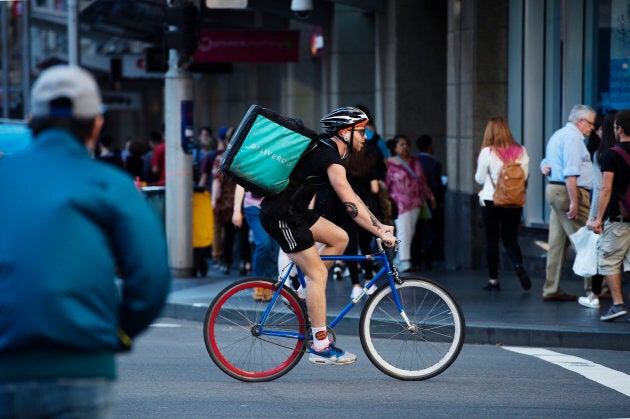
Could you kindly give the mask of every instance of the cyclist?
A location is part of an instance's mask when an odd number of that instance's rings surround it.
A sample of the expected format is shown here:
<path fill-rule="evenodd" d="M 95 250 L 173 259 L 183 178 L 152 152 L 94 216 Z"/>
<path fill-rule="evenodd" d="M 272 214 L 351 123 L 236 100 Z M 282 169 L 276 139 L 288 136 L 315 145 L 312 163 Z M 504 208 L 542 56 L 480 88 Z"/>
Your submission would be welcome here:
<path fill-rule="evenodd" d="M 302 156 L 290 176 L 289 184 L 283 192 L 275 196 L 266 198 L 261 202 L 261 225 L 279 244 L 282 249 L 300 268 L 307 278 L 306 303 L 312 328 L 313 344 L 310 350 L 309 361 L 319 364 L 349 364 L 356 361 L 356 356 L 339 348 L 328 338 L 326 326 L 326 297 L 325 290 L 328 273 L 333 261 L 322 261 L 320 255 L 331 255 L 342 254 L 348 243 L 348 234 L 338 226 L 308 208 L 317 190 L 329 183 L 336 192 L 349 215 L 356 223 L 384 241 L 389 246 L 395 242 L 393 226 L 385 225 L 378 221 L 354 192 L 347 180 L 343 159 L 354 151 L 360 151 L 365 142 L 365 128 L 369 118 L 361 110 L 351 107 L 342 107 L 325 116 L 320 121 L 325 132 L 316 148 Z M 318 250 L 314 242 L 323 244 Z"/>

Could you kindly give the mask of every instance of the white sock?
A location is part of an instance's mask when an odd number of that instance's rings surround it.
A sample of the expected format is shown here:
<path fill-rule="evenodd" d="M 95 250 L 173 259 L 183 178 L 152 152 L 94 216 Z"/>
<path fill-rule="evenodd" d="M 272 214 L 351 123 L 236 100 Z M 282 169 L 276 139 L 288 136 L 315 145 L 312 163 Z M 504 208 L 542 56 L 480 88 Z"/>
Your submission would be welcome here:
<path fill-rule="evenodd" d="M 321 351 L 328 347 L 330 342 L 327 333 L 327 327 L 322 327 L 318 328 L 314 327 L 312 328 L 313 340 L 313 348 L 317 351 Z"/>

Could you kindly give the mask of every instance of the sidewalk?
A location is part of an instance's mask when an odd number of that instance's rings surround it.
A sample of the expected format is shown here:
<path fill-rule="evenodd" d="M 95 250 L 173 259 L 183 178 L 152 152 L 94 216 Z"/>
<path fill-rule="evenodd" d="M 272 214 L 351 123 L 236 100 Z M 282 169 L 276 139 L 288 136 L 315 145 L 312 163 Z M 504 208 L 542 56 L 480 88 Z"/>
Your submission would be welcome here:
<path fill-rule="evenodd" d="M 410 274 L 408 276 L 423 276 L 442 284 L 451 292 L 462 307 L 466 321 L 466 343 L 515 345 L 520 346 L 567 347 L 624 350 L 630 350 L 630 315 L 608 322 L 599 321 L 599 316 L 607 311 L 611 300 L 600 300 L 601 306 L 599 310 L 582 307 L 576 302 L 542 302 L 543 278 L 532 277 L 532 289 L 528 292 L 523 291 L 515 274 L 511 272 L 500 272 L 502 291 L 490 292 L 481 289 L 486 280 L 486 272 L 482 270 L 466 270 L 454 271 L 437 268 L 432 271 Z M 226 276 L 216 271 L 210 271 L 206 278 L 191 278 L 175 279 L 162 316 L 200 321 L 204 320 L 207 308 L 217 293 L 227 285 L 241 278 L 237 275 Z M 330 321 L 348 301 L 351 285 L 349 278 L 339 281 L 329 279 L 327 291 Z M 362 303 L 358 303 L 335 328 L 338 333 L 358 334 L 358 320 L 360 316 Z M 563 281 L 561 285 L 568 294 L 583 295 L 583 280 L 577 278 Z M 624 288 L 624 297 L 628 291 Z"/>

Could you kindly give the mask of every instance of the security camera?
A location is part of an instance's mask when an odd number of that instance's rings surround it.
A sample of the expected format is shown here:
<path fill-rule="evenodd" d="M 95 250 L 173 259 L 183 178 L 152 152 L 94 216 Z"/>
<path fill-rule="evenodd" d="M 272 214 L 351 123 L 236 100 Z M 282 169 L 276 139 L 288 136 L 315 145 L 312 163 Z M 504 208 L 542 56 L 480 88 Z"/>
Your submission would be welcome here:
<path fill-rule="evenodd" d="M 300 19 L 307 19 L 310 15 L 313 9 L 313 0 L 291 0 L 291 9 L 296 17 Z"/>

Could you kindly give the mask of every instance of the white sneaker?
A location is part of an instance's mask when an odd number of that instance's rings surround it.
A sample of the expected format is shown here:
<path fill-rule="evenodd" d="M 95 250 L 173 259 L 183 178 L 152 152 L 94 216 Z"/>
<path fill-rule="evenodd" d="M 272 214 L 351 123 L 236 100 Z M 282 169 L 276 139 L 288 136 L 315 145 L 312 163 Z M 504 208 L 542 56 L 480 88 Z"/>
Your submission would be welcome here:
<path fill-rule="evenodd" d="M 368 296 L 373 294 L 377 289 L 376 285 L 372 285 L 369 289 L 368 287 L 367 293 L 366 293 Z"/>
<path fill-rule="evenodd" d="M 578 302 L 581 305 L 585 307 L 598 309 L 600 306 L 599 300 L 597 296 L 593 293 L 592 292 L 588 292 L 586 296 L 579 297 Z"/>
<path fill-rule="evenodd" d="M 296 292 L 297 292 L 298 297 L 302 300 L 305 300 L 306 298 L 306 289 L 301 285 L 300 285 Z"/>
<path fill-rule="evenodd" d="M 360 295 L 363 288 L 359 285 L 353 285 L 350 296 L 350 297 L 353 301 L 355 299 Z"/>
<path fill-rule="evenodd" d="M 350 364 L 355 362 L 357 358 L 356 355 L 352 354 L 334 346 L 334 342 L 331 341 L 328 347 L 321 351 L 315 351 L 312 345 L 310 349 L 309 361 L 316 364 L 341 365 Z"/>

